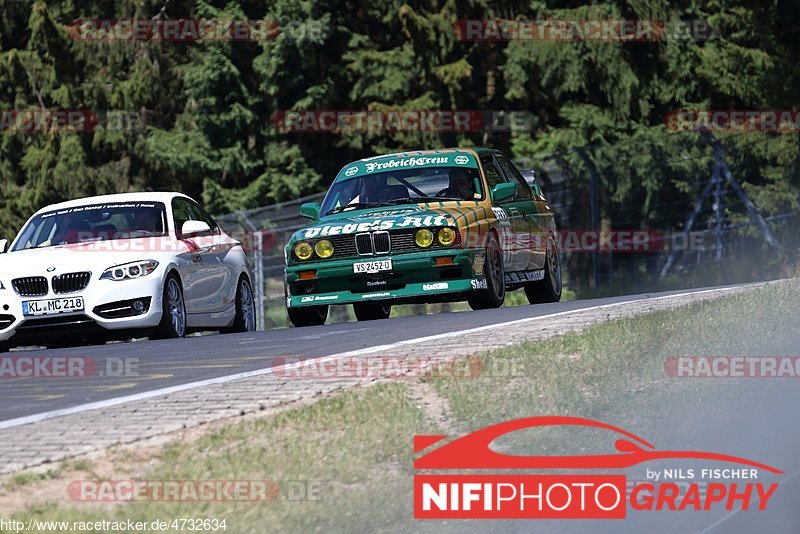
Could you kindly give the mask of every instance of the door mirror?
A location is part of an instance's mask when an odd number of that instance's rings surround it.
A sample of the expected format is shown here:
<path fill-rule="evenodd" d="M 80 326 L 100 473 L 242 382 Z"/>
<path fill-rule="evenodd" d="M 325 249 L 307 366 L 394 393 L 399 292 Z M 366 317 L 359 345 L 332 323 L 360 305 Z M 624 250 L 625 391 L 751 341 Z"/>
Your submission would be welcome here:
<path fill-rule="evenodd" d="M 501 183 L 494 186 L 491 191 L 491 195 L 492 201 L 496 203 L 504 201 L 514 197 L 516 193 L 516 184 L 512 183 Z"/>
<path fill-rule="evenodd" d="M 205 221 L 189 220 L 184 222 L 181 231 L 181 238 L 183 239 L 196 236 L 203 234 L 211 234 L 211 228 Z"/>
<path fill-rule="evenodd" d="M 0 253 L 4 253 L 7 252 L 8 244 L 8 240 L 6 239 L 0 239 Z"/>
<path fill-rule="evenodd" d="M 531 185 L 533 191 L 536 197 L 539 198 L 543 196 L 542 193 L 540 186 L 535 182 L 534 181 Z"/>
<path fill-rule="evenodd" d="M 314 202 L 312 203 L 305 203 L 300 206 L 300 211 L 302 216 L 309 219 L 315 221 L 319 219 L 319 213 L 321 207 L 319 203 Z"/>

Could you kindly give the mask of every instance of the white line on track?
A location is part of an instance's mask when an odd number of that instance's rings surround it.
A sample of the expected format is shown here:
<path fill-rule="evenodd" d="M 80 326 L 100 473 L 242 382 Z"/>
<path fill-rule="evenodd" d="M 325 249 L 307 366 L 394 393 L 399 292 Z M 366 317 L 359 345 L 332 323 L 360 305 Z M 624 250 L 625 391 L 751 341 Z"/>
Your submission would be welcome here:
<path fill-rule="evenodd" d="M 0 421 L 0 430 L 38 422 L 58 417 L 121 405 L 126 403 L 158 397 L 192 389 L 269 374 L 279 367 L 288 371 L 304 363 L 300 362 L 282 366 L 272 367 L 239 373 L 123 396 L 40 413 L 8 420 Z M 391 344 L 373 346 L 322 357 L 316 360 L 320 364 L 339 358 L 355 356 L 453 337 L 534 321 L 544 320 L 584 311 L 610 308 L 635 303 L 660 300 L 689 295 L 698 295 L 706 293 L 731 291 L 745 286 L 730 287 L 687 292 L 657 297 L 651 297 L 595 306 L 545 315 L 525 318 L 473 328 L 396 342 Z"/>

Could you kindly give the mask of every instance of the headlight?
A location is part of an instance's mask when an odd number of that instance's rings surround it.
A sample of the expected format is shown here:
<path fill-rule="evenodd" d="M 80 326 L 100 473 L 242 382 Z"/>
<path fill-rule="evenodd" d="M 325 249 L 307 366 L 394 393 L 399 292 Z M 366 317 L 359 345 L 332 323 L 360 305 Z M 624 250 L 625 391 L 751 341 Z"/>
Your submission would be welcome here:
<path fill-rule="evenodd" d="M 417 245 L 424 248 L 429 247 L 433 243 L 434 237 L 432 231 L 428 229 L 419 229 L 415 234 L 415 241 Z"/>
<path fill-rule="evenodd" d="M 330 240 L 320 240 L 315 244 L 314 249 L 317 255 L 321 258 L 328 258 L 332 256 L 334 252 L 334 248 Z"/>
<path fill-rule="evenodd" d="M 438 230 L 437 238 L 440 244 L 444 246 L 450 246 L 455 242 L 456 238 L 456 231 L 449 227 L 445 227 Z"/>
<path fill-rule="evenodd" d="M 297 257 L 301 260 L 307 260 L 311 258 L 313 254 L 313 250 L 310 244 L 303 242 L 299 242 L 295 247 L 295 253 Z"/>
<path fill-rule="evenodd" d="M 105 270 L 99 279 L 104 279 L 118 281 L 143 277 L 152 273 L 158 267 L 158 262 L 154 260 L 145 260 L 111 267 Z"/>

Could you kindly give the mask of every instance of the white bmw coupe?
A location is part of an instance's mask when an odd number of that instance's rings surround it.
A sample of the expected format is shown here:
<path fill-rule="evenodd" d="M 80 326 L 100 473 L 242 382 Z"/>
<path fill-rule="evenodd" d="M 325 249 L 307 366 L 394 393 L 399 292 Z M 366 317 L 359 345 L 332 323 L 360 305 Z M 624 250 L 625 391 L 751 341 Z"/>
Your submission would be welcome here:
<path fill-rule="evenodd" d="M 225 332 L 242 332 L 255 330 L 256 314 L 251 279 L 242 245 L 223 232 L 213 219 L 193 199 L 178 193 L 132 193 L 92 197 L 46 206 L 30 218 L 9 247 L 6 239 L 0 242 L 0 351 L 21 344 L 48 344 L 45 338 L 57 343 L 78 338 L 89 341 L 103 341 L 107 338 L 141 335 L 160 338 L 178 338 L 193 330 L 219 330 Z"/>

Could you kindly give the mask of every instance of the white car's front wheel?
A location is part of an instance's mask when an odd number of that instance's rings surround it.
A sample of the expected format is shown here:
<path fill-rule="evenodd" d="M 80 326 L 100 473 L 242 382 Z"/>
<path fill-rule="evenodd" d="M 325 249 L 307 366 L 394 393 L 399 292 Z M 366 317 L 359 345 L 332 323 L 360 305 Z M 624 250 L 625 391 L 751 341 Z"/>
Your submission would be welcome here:
<path fill-rule="evenodd" d="M 186 311 L 182 288 L 179 279 L 174 274 L 170 274 L 165 282 L 162 299 L 162 318 L 160 323 L 155 332 L 155 337 L 159 339 L 176 338 L 184 337 L 186 333 Z"/>

